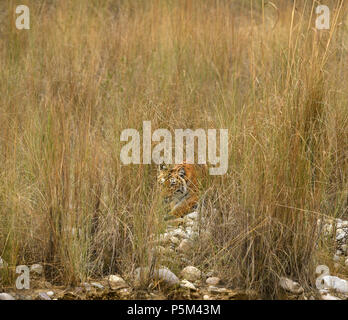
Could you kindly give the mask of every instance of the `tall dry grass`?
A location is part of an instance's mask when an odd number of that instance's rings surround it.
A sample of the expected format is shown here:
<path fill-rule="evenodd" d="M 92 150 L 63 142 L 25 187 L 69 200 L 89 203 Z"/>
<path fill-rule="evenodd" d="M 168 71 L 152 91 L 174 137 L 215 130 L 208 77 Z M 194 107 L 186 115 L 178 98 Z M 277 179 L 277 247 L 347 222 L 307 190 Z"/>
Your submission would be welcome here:
<path fill-rule="evenodd" d="M 164 230 L 162 211 L 156 185 L 156 169 L 154 165 L 123 166 L 120 161 L 120 132 L 127 128 L 141 129 L 143 120 L 152 120 L 152 128 L 229 128 L 229 172 L 221 177 L 210 178 L 206 187 L 204 215 L 209 218 L 212 237 L 201 238 L 194 259 L 203 270 L 215 269 L 232 285 L 256 290 L 268 297 L 278 297 L 277 283 L 280 276 L 291 276 L 309 287 L 313 281 L 318 239 L 317 218 L 323 215 L 339 217 L 347 213 L 347 94 L 348 90 L 346 5 L 339 1 L 331 1 L 331 27 L 329 31 L 318 31 L 314 27 L 316 1 L 275 1 L 271 4 L 261 1 L 176 1 L 164 0 L 20 1 L 31 9 L 31 30 L 16 30 L 14 9 L 18 2 L 12 0 L 0 4 L 0 125 L 2 133 L 0 143 L 0 255 L 12 266 L 44 261 L 47 279 L 53 282 L 76 283 L 87 278 L 118 271 L 127 278 L 136 266 L 154 263 L 150 235 Z M 2 284 L 13 281 L 11 274 Z M 180 268 L 173 262 L 172 268 Z"/>

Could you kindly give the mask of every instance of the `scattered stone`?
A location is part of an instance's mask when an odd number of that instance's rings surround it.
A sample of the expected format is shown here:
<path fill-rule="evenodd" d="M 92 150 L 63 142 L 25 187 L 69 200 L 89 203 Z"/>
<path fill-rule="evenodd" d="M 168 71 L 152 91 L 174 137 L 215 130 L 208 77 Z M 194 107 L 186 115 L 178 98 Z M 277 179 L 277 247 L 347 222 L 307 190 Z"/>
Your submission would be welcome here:
<path fill-rule="evenodd" d="M 195 281 L 200 279 L 202 274 L 200 270 L 193 266 L 186 266 L 181 272 L 181 276 L 185 279 L 189 281 Z"/>
<path fill-rule="evenodd" d="M 208 289 L 209 292 L 217 294 L 218 293 L 226 293 L 229 291 L 225 288 L 221 288 L 214 286 L 209 286 Z"/>
<path fill-rule="evenodd" d="M 327 294 L 322 294 L 321 296 L 322 300 L 341 300 L 341 299 L 330 294 L 326 293 Z"/>
<path fill-rule="evenodd" d="M 136 284 L 140 284 L 143 276 L 146 280 L 146 276 L 147 276 L 154 280 L 161 282 L 167 285 L 172 286 L 179 285 L 180 281 L 178 277 L 172 272 L 168 269 L 163 268 L 156 270 L 150 275 L 149 276 L 149 272 L 148 268 L 140 268 L 140 267 L 135 270 L 135 280 Z"/>
<path fill-rule="evenodd" d="M 176 236 L 172 236 L 170 239 L 170 240 L 173 244 L 177 245 L 181 242 L 180 241 Z"/>
<path fill-rule="evenodd" d="M 345 238 L 345 233 L 342 229 L 338 229 L 336 235 L 336 240 L 339 241 Z"/>
<path fill-rule="evenodd" d="M 210 277 L 206 279 L 206 283 L 209 285 L 214 286 L 218 285 L 220 282 L 220 278 L 216 277 Z"/>
<path fill-rule="evenodd" d="M 53 291 L 49 291 L 45 293 L 50 297 L 54 296 L 54 292 Z"/>
<path fill-rule="evenodd" d="M 50 296 L 46 293 L 45 292 L 41 292 L 38 294 L 38 298 L 41 300 L 51 300 Z"/>
<path fill-rule="evenodd" d="M 0 300 L 15 300 L 15 298 L 11 295 L 7 293 L 0 293 Z"/>
<path fill-rule="evenodd" d="M 172 231 L 172 235 L 180 238 L 187 238 L 187 236 L 185 232 L 180 228 L 179 228 L 177 229 L 176 229 Z"/>
<path fill-rule="evenodd" d="M 40 264 L 33 264 L 30 269 L 30 271 L 37 274 L 37 275 L 41 275 L 43 272 L 43 266 Z"/>
<path fill-rule="evenodd" d="M 208 295 L 204 295 L 203 298 L 203 300 L 210 300 L 210 296 Z"/>
<path fill-rule="evenodd" d="M 298 295 L 302 293 L 303 293 L 304 290 L 300 284 L 290 279 L 283 277 L 281 277 L 279 283 L 280 286 L 285 290 L 294 294 Z"/>
<path fill-rule="evenodd" d="M 115 275 L 110 275 L 108 278 L 108 279 L 111 289 L 115 290 L 120 289 L 127 288 L 128 286 L 124 279 L 119 276 Z"/>
<path fill-rule="evenodd" d="M 184 279 L 184 280 L 181 281 L 180 285 L 181 287 L 189 289 L 195 291 L 197 290 L 195 286 L 190 282 Z"/>
<path fill-rule="evenodd" d="M 185 218 L 195 220 L 198 218 L 198 212 L 193 212 L 185 216 Z"/>
<path fill-rule="evenodd" d="M 165 284 L 173 286 L 179 284 L 179 279 L 173 272 L 168 269 L 167 269 L 162 268 L 157 271 L 154 272 L 154 276 L 156 280 L 159 280 L 165 283 Z"/>
<path fill-rule="evenodd" d="M 104 286 L 97 282 L 93 282 L 90 284 L 98 289 L 103 290 L 104 288 Z"/>

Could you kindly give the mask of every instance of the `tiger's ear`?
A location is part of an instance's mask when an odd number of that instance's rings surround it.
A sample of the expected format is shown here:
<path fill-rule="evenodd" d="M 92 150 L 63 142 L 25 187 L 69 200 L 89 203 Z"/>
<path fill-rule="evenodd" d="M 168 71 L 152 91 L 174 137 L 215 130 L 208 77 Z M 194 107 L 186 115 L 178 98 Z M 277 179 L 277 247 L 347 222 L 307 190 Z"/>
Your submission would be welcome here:
<path fill-rule="evenodd" d="M 159 166 L 159 170 L 161 171 L 166 170 L 168 169 L 167 165 L 165 163 L 161 163 Z"/>

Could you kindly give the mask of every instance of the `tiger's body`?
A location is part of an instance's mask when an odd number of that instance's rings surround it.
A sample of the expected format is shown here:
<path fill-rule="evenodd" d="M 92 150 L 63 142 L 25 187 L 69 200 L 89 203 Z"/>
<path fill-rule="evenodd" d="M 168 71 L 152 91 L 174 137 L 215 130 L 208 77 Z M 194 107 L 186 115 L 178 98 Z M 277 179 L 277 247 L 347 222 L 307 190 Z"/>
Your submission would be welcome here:
<path fill-rule="evenodd" d="M 181 217 L 188 213 L 190 213 L 197 204 L 199 199 L 200 179 L 206 170 L 206 167 L 198 165 L 184 163 L 184 164 L 173 165 L 169 166 L 165 165 L 160 165 L 158 177 L 158 181 L 161 187 L 161 195 L 169 204 L 170 214 L 179 217 Z"/>

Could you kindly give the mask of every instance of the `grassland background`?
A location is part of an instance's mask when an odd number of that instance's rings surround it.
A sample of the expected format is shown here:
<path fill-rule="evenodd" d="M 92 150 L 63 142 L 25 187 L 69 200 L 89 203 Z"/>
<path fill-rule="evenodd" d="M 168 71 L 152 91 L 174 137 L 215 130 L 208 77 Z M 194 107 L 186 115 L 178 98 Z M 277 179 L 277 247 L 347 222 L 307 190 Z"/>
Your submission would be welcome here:
<path fill-rule="evenodd" d="M 19 1 L 10 0 L 0 2 L 0 255 L 13 267 L 19 264 L 45 263 L 46 278 L 55 283 L 74 284 L 87 278 L 118 272 L 131 281 L 130 275 L 137 266 L 162 263 L 160 257 L 153 253 L 149 236 L 163 231 L 163 211 L 158 194 L 155 165 L 123 166 L 120 161 L 120 132 L 127 128 L 141 129 L 143 120 L 152 120 L 152 128 L 229 128 L 229 169 L 227 175 L 209 178 L 205 183 L 205 208 L 202 213 L 209 218 L 210 237 L 201 237 L 192 259 L 203 271 L 214 270 L 232 286 L 256 290 L 268 297 L 277 297 L 278 276 L 290 276 L 308 287 L 313 284 L 315 263 L 326 262 L 329 266 L 334 242 L 318 240 L 317 219 L 324 216 L 347 217 L 348 24 L 346 17 L 346 4 L 340 1 L 325 1 L 331 9 L 331 28 L 327 31 L 315 30 L 315 1 L 275 1 L 268 3 L 264 1 L 129 0 Z M 30 8 L 31 30 L 15 29 L 15 6 L 26 3 Z M 14 273 L 11 268 L 1 280 L 2 286 L 13 282 Z M 166 265 L 176 272 L 181 266 L 174 260 Z"/>

